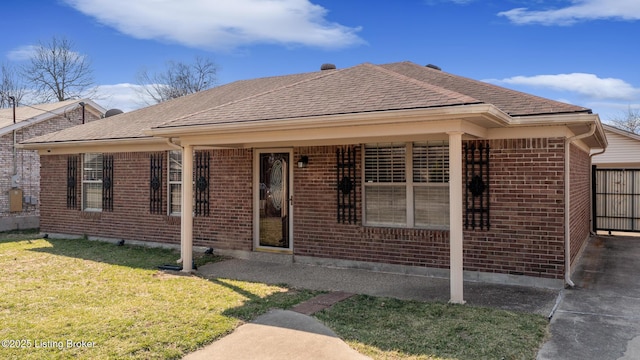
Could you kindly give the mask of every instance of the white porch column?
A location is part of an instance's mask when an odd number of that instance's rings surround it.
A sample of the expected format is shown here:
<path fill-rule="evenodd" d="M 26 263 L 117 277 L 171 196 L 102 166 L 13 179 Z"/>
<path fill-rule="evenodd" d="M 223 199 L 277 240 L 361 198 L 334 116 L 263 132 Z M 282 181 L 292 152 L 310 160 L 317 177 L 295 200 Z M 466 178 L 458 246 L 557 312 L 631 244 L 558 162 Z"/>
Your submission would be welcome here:
<path fill-rule="evenodd" d="M 463 199 L 462 191 L 463 187 L 462 180 L 462 132 L 449 132 L 449 185 L 450 227 L 450 303 L 455 303 L 462 304 L 465 302 L 463 298 L 463 211 L 462 207 Z"/>
<path fill-rule="evenodd" d="M 192 272 L 193 250 L 193 164 L 193 145 L 184 145 L 182 153 L 182 191 L 181 214 L 181 253 L 183 272 Z"/>

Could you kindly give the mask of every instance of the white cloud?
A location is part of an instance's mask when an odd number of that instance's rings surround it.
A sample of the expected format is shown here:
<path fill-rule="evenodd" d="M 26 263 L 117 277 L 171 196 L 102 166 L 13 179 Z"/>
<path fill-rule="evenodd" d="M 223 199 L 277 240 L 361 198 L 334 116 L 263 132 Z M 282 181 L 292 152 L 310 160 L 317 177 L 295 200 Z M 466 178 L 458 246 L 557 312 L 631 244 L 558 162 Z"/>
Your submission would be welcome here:
<path fill-rule="evenodd" d="M 340 48 L 364 42 L 356 34 L 360 29 L 326 21 L 327 10 L 306 0 L 194 0 L 172 1 L 142 0 L 63 0 L 68 4 L 84 14 L 94 17 L 100 22 L 116 29 L 125 34 L 142 39 L 152 39 L 173 42 L 196 48 L 207 49 L 230 49 L 245 45 L 259 43 L 274 43 L 292 45 L 301 45 L 325 48 Z"/>
<path fill-rule="evenodd" d="M 521 85 L 575 93 L 594 99 L 637 100 L 640 95 L 640 88 L 636 88 L 623 80 L 614 78 L 600 78 L 593 74 L 581 73 L 573 73 L 569 74 L 544 75 L 528 76 L 517 76 L 500 80 L 488 80 L 488 82 L 516 85 Z"/>
<path fill-rule="evenodd" d="M 9 51 L 7 54 L 7 58 L 12 61 L 21 61 L 30 59 L 36 52 L 39 46 L 33 45 L 24 45 Z"/>
<path fill-rule="evenodd" d="M 146 106 L 154 102 L 151 98 L 143 92 L 140 85 L 125 83 L 109 85 L 101 85 L 97 86 L 96 93 L 92 98 L 99 104 L 107 109 L 111 109 L 115 108 L 127 112 Z"/>
<path fill-rule="evenodd" d="M 531 24 L 536 23 L 544 25 L 570 25 L 579 21 L 605 19 L 634 20 L 640 20 L 640 1 L 636 0 L 572 0 L 570 5 L 564 8 L 540 10 L 531 10 L 527 8 L 516 8 L 511 10 L 498 13 L 499 16 L 505 16 L 512 22 L 518 24 Z"/>

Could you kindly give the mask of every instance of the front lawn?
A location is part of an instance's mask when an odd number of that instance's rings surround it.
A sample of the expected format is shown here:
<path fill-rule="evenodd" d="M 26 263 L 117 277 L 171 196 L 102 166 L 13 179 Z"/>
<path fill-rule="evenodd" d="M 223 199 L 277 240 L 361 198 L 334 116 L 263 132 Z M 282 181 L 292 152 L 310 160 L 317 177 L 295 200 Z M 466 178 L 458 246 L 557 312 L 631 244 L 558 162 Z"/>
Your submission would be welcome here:
<path fill-rule="evenodd" d="M 535 359 L 538 349 L 546 338 L 548 322 L 543 316 L 505 311 L 496 309 L 439 303 L 428 303 L 358 295 L 337 304 L 315 315 L 356 350 L 375 359 L 448 360 L 465 360 L 488 359 L 506 360 Z"/>
<path fill-rule="evenodd" d="M 1 359 L 61 359 L 74 358 L 97 359 L 131 358 L 136 359 L 176 359 L 230 332 L 245 320 L 249 320 L 273 308 L 287 308 L 313 296 L 313 292 L 289 289 L 284 287 L 221 279 L 210 281 L 194 276 L 158 271 L 157 265 L 174 263 L 179 256 L 175 251 L 82 240 L 27 239 L 36 235 L 0 233 L 0 321 Z"/>

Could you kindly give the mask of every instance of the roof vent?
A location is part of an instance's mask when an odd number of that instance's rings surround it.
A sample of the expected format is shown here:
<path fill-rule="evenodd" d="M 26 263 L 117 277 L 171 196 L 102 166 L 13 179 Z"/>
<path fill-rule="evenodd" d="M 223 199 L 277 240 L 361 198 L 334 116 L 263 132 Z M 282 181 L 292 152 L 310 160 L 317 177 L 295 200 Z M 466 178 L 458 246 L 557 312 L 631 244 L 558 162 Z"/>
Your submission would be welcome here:
<path fill-rule="evenodd" d="M 433 64 L 432 64 L 427 64 L 426 67 L 441 71 L 443 70 L 438 66 Z"/>
<path fill-rule="evenodd" d="M 320 70 L 322 71 L 327 70 L 331 70 L 336 69 L 336 65 L 328 63 L 324 63 L 326 64 L 322 64 Z"/>
<path fill-rule="evenodd" d="M 122 110 L 115 108 L 114 109 L 110 109 L 106 111 L 105 115 L 105 119 L 107 117 L 115 116 L 114 115 L 122 114 L 123 112 Z"/>

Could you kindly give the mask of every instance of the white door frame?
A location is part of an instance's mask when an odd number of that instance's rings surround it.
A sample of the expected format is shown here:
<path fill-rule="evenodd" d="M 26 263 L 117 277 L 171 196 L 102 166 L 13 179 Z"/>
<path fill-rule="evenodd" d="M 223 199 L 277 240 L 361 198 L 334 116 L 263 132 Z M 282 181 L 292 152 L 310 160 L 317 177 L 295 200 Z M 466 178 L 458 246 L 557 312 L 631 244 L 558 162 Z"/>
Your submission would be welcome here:
<path fill-rule="evenodd" d="M 293 249 L 293 189 L 294 171 L 293 148 L 256 148 L 253 152 L 253 238 L 254 250 L 292 253 Z M 289 247 L 273 247 L 260 245 L 260 155 L 265 153 L 289 153 L 289 158 L 288 194 L 289 198 L 287 202 L 288 206 L 288 231 Z"/>

